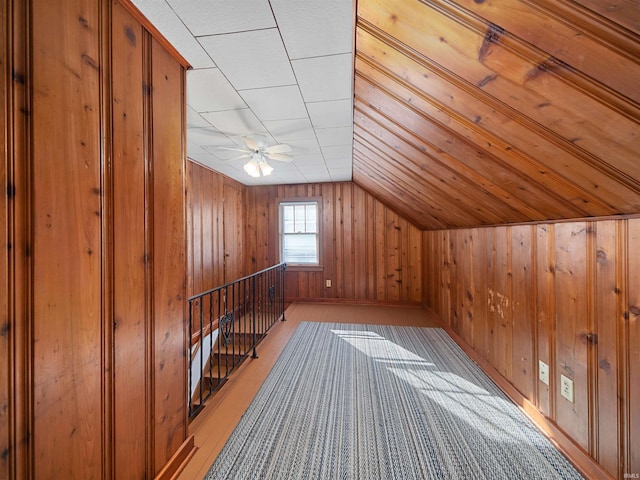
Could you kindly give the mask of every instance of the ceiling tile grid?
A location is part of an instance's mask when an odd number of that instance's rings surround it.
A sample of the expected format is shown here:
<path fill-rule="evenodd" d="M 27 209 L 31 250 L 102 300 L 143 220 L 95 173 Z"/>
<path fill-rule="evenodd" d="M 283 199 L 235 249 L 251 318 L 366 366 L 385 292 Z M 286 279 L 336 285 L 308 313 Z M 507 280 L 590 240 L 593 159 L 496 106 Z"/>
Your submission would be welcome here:
<path fill-rule="evenodd" d="M 626 1 L 609 10 L 592 1 L 357 0 L 332 0 L 132 0 L 193 66 L 187 77 L 187 122 L 188 156 L 247 185 L 351 180 L 424 230 L 640 213 L 640 11 Z M 270 144 L 285 143 L 292 147 L 293 163 L 273 162 L 274 172 L 266 177 L 247 177 L 238 150 L 247 134 L 262 134 Z"/>
<path fill-rule="evenodd" d="M 187 154 L 191 159 L 248 185 L 317 182 L 351 179 L 353 136 L 353 39 L 354 11 L 353 0 L 317 0 L 301 2 L 294 0 L 132 0 L 137 7 L 192 65 L 187 75 Z M 242 168 L 248 159 L 230 148 L 244 147 L 243 135 L 265 135 L 270 145 L 285 143 L 291 146 L 292 163 L 269 160 L 275 171 L 268 177 L 250 178 Z"/>

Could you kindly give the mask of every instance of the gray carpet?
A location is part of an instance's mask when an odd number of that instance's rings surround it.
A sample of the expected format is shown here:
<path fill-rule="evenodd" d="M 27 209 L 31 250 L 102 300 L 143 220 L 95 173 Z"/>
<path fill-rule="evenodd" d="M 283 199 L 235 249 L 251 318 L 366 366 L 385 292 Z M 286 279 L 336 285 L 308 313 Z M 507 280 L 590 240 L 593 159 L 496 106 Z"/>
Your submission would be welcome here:
<path fill-rule="evenodd" d="M 257 395 L 204 479 L 489 479 L 582 479 L 574 468 L 441 329 L 303 322 L 296 330 Z"/>

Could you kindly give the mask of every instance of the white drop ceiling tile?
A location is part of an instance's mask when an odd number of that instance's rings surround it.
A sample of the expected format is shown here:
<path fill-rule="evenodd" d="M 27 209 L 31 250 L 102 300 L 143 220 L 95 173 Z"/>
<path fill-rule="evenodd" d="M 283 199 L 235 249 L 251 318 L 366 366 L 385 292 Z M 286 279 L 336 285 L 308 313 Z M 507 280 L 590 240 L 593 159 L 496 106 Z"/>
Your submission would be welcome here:
<path fill-rule="evenodd" d="M 350 125 L 345 127 L 323 128 L 316 129 L 318 141 L 321 147 L 340 146 L 351 146 L 353 139 L 353 129 Z"/>
<path fill-rule="evenodd" d="M 261 123 L 249 108 L 242 109 L 216 112 L 211 112 L 203 113 L 202 116 L 210 123 L 221 132 L 227 135 L 244 135 L 250 133 L 266 133 Z"/>
<path fill-rule="evenodd" d="M 306 103 L 319 101 L 349 99 L 353 97 L 352 90 L 353 66 L 351 53 L 334 55 L 301 59 L 292 61 L 292 66 L 301 89 L 303 98 Z"/>
<path fill-rule="evenodd" d="M 301 177 L 301 172 L 297 168 L 286 170 L 282 169 L 277 166 L 275 166 L 272 175 L 282 178 L 292 179 Z"/>
<path fill-rule="evenodd" d="M 316 129 L 323 128 L 329 128 L 343 126 L 352 126 L 353 109 L 351 100 L 336 100 L 338 101 L 315 102 L 306 104 L 312 123 Z"/>
<path fill-rule="evenodd" d="M 251 186 L 256 185 L 269 185 L 275 183 L 279 183 L 274 175 L 270 175 L 266 177 L 261 177 L 255 178 L 250 176 L 245 173 L 242 179 L 241 183 Z"/>
<path fill-rule="evenodd" d="M 211 126 L 205 119 L 201 117 L 199 113 L 192 108 L 187 105 L 187 128 L 207 127 L 211 128 Z"/>
<path fill-rule="evenodd" d="M 291 163 L 287 163 L 270 160 L 267 162 L 273 167 L 275 172 L 279 175 L 286 174 L 299 174 L 298 168 L 295 164 Z"/>
<path fill-rule="evenodd" d="M 192 154 L 189 154 L 188 157 L 189 158 L 197 163 L 201 164 L 213 169 L 218 170 L 220 167 L 220 161 L 216 158 L 206 153 L 196 153 Z"/>
<path fill-rule="evenodd" d="M 274 86 L 295 84 L 295 77 L 281 38 L 276 28 L 202 37 L 198 39 L 209 55 L 223 71 L 236 90 L 241 90 Z"/>
<path fill-rule="evenodd" d="M 297 86 L 293 85 L 291 86 L 286 86 L 247 90 L 239 92 L 243 99 L 259 119 L 263 121 L 279 120 L 303 118 L 307 118 L 307 112 L 299 90 Z"/>
<path fill-rule="evenodd" d="M 184 24 L 171 7 L 164 0 L 133 0 L 133 3 L 190 64 L 194 68 L 204 68 L 216 66 L 212 60 L 198 42 L 191 34 Z"/>
<path fill-rule="evenodd" d="M 292 155 L 296 158 L 300 155 L 316 155 L 320 156 L 322 153 L 316 139 L 314 137 L 309 139 L 303 139 L 291 140 L 286 142 L 292 149 Z"/>
<path fill-rule="evenodd" d="M 274 27 L 275 23 L 268 0 L 167 0 L 173 9 L 179 16 L 195 37 L 199 36 L 235 32 Z"/>
<path fill-rule="evenodd" d="M 328 182 L 332 181 L 330 175 L 328 174 L 320 174 L 310 173 L 304 172 L 304 177 L 308 183 L 321 183 Z"/>
<path fill-rule="evenodd" d="M 263 122 L 264 126 L 279 143 L 286 143 L 291 140 L 308 139 L 315 139 L 315 134 L 311 122 L 307 117 L 302 119 L 290 120 L 276 120 Z"/>
<path fill-rule="evenodd" d="M 306 181 L 305 177 L 300 173 L 292 175 L 277 175 L 273 174 L 265 179 L 271 182 L 267 184 L 290 184 L 305 183 Z M 270 177 L 273 177 L 272 181 Z"/>
<path fill-rule="evenodd" d="M 229 139 L 216 130 L 209 127 L 210 128 L 187 128 L 187 136 L 188 142 L 201 147 L 214 146 L 227 146 L 225 145 L 233 146 L 229 140 Z"/>
<path fill-rule="evenodd" d="M 203 150 L 221 160 L 234 162 L 237 161 L 242 161 L 246 162 L 250 158 L 246 156 L 242 152 L 235 150 L 229 150 L 229 148 L 235 148 L 235 146 L 223 145 L 218 146 L 207 146 L 203 147 Z"/>
<path fill-rule="evenodd" d="M 191 70 L 187 72 L 187 104 L 199 113 L 205 112 L 227 110 L 246 108 L 246 104 L 229 83 L 218 68 L 212 68 L 208 69 Z"/>
<path fill-rule="evenodd" d="M 339 181 L 352 181 L 352 169 L 335 169 L 330 171 L 330 175 L 331 179 L 330 181 L 338 182 Z"/>
<path fill-rule="evenodd" d="M 246 161 L 222 161 L 218 167 L 221 172 L 233 178 L 240 179 L 244 179 L 244 177 L 249 176 L 243 171 L 243 166 Z"/>
<path fill-rule="evenodd" d="M 306 166 L 304 168 L 304 175 L 310 174 L 317 175 L 323 175 L 328 176 L 329 173 L 327 168 L 323 163 L 322 165 Z"/>
<path fill-rule="evenodd" d="M 290 58 L 294 59 L 350 52 L 352 50 L 353 36 L 354 11 L 353 0 L 271 0 L 271 4 L 276 17 L 276 21 L 281 30 Z"/>
<path fill-rule="evenodd" d="M 321 147 L 321 149 L 325 159 L 329 160 L 336 159 L 352 159 L 352 145 L 339 145 L 337 146 L 327 146 Z"/>
<path fill-rule="evenodd" d="M 329 170 L 340 169 L 350 169 L 353 167 L 351 159 L 347 159 L 343 158 L 344 159 L 336 159 L 326 160 L 326 164 L 329 169 Z"/>
<path fill-rule="evenodd" d="M 321 154 L 316 154 L 314 155 L 295 155 L 294 160 L 295 164 L 301 167 L 311 166 L 318 165 L 324 165 L 325 161 Z"/>
<path fill-rule="evenodd" d="M 201 147 L 201 146 L 196 143 L 192 141 L 187 140 L 187 155 L 188 157 L 192 157 L 196 155 L 208 155 L 210 154 Z"/>

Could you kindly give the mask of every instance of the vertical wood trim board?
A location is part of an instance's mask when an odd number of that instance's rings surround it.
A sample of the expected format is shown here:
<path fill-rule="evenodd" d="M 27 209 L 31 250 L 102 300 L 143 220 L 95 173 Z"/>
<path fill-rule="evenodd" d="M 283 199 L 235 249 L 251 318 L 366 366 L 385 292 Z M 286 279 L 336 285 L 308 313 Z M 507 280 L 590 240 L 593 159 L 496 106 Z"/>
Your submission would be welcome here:
<path fill-rule="evenodd" d="M 424 264 L 424 304 L 438 315 L 485 361 L 499 372 L 537 411 L 572 443 L 570 451 L 577 446 L 614 478 L 640 472 L 640 455 L 635 447 L 640 441 L 640 322 L 640 256 L 640 219 L 612 219 L 600 220 L 423 232 Z M 573 403 L 562 396 L 561 376 L 574 381 Z M 538 379 L 538 360 L 549 364 L 550 380 L 549 387 Z"/>
<path fill-rule="evenodd" d="M 0 167 L 3 194 L 0 203 L 0 243 L 5 253 L 0 261 L 0 478 L 121 478 L 142 479 L 176 470 L 195 447 L 187 437 L 185 332 L 184 317 L 186 292 L 185 253 L 184 67 L 154 39 L 130 11 L 115 0 L 63 2 L 0 0 L 0 101 L 2 149 Z"/>
<path fill-rule="evenodd" d="M 1 246 L 7 253 L 0 262 L 0 357 L 0 395 L 2 403 L 0 410 L 0 476 L 11 479 L 18 474 L 31 475 L 32 471 L 33 448 L 28 439 L 33 426 L 33 392 L 31 388 L 32 328 L 30 299 L 32 288 L 31 206 L 32 202 L 31 174 L 33 167 L 30 150 L 30 130 L 32 99 L 27 79 L 31 45 L 26 41 L 30 31 L 29 12 L 27 2 L 14 2 L 3 0 L 0 4 L 0 24 L 4 33 L 1 40 L 0 61 L 1 132 L 4 147 L 0 151 L 0 175 L 3 179 L 0 203 Z"/>

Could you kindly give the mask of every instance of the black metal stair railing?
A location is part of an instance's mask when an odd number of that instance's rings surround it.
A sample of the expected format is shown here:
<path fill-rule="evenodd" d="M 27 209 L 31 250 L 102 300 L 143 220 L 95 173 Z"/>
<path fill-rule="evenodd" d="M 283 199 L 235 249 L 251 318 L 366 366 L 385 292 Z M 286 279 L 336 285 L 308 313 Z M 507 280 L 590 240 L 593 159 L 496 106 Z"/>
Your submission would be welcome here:
<path fill-rule="evenodd" d="M 282 263 L 189 298 L 189 337 L 191 341 L 189 369 L 189 417 L 194 417 L 202 408 L 206 400 L 224 384 L 233 370 L 250 355 L 254 358 L 258 358 L 256 346 L 266 335 L 269 330 L 279 319 L 284 321 L 284 283 L 286 264 Z"/>

